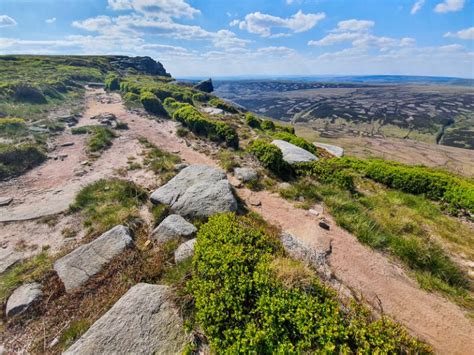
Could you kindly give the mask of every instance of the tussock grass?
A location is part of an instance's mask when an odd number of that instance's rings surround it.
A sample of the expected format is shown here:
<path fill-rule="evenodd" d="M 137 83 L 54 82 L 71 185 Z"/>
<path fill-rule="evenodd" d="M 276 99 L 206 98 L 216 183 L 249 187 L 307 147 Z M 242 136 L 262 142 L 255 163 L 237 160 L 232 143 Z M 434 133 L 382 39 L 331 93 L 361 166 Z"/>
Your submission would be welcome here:
<path fill-rule="evenodd" d="M 85 126 L 74 128 L 72 130 L 72 134 L 91 134 L 87 144 L 87 148 L 89 152 L 97 152 L 106 149 L 112 145 L 112 140 L 117 137 L 117 134 L 112 130 L 106 127 L 100 126 Z"/>
<path fill-rule="evenodd" d="M 143 137 L 138 140 L 145 147 L 145 155 L 144 164 L 148 169 L 152 171 L 156 174 L 164 174 L 167 179 L 170 179 L 174 173 L 175 169 L 175 165 L 181 162 L 181 158 L 177 155 L 164 151 L 160 149 Z"/>

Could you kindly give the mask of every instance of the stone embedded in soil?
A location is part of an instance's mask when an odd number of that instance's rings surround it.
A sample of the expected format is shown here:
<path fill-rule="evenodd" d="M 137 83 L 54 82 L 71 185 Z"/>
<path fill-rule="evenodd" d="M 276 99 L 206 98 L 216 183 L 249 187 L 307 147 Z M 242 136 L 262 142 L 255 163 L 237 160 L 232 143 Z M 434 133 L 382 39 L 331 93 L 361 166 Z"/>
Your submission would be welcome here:
<path fill-rule="evenodd" d="M 32 304 L 40 299 L 42 295 L 41 286 L 39 283 L 29 283 L 21 286 L 15 290 L 9 298 L 7 302 L 6 309 L 6 313 L 7 317 L 11 317 L 22 313 L 26 311 Z"/>
<path fill-rule="evenodd" d="M 253 169 L 243 167 L 245 168 L 235 168 L 234 170 L 234 174 L 237 179 L 245 183 L 246 182 L 256 181 L 258 178 L 258 172 Z"/>
<path fill-rule="evenodd" d="M 322 221 L 319 221 L 318 225 L 323 229 L 328 230 L 330 230 L 330 226 L 328 222 L 324 220 L 320 220 Z"/>
<path fill-rule="evenodd" d="M 179 315 L 179 311 L 173 302 L 174 296 L 170 287 L 162 285 L 156 285 L 140 283 L 134 286 L 114 304 L 112 308 L 94 323 L 85 334 L 68 349 L 64 354 L 170 354 L 180 354 L 191 339 L 191 335 L 186 334 L 183 325 L 183 321 Z"/>
<path fill-rule="evenodd" d="M 183 169 L 172 179 L 166 184 L 157 189 L 150 197 L 153 203 L 160 203 L 168 205 L 178 214 L 189 217 L 206 217 L 214 214 L 233 211 L 237 210 L 237 203 L 225 174 L 222 170 L 203 165 L 192 165 Z"/>
<path fill-rule="evenodd" d="M 176 250 L 174 254 L 174 259 L 176 264 L 181 262 L 188 258 L 192 257 L 194 254 L 194 247 L 197 240 L 198 239 L 194 238 L 181 244 Z"/>
<path fill-rule="evenodd" d="M 0 274 L 1 274 L 6 271 L 11 267 L 13 266 L 23 258 L 22 254 L 11 249 L 5 248 L 0 248 Z"/>
<path fill-rule="evenodd" d="M 336 157 L 342 157 L 344 154 L 344 149 L 340 147 L 328 144 L 316 142 L 312 143 L 317 147 L 324 149 L 332 155 Z"/>
<path fill-rule="evenodd" d="M 11 197 L 0 197 L 0 206 L 8 206 L 13 200 L 13 198 Z"/>
<path fill-rule="evenodd" d="M 160 243 L 164 243 L 177 238 L 182 237 L 188 238 L 195 234 L 197 231 L 196 227 L 192 224 L 188 222 L 182 217 L 179 215 L 169 215 L 156 227 L 152 233 L 152 238 Z"/>
<path fill-rule="evenodd" d="M 283 154 L 283 158 L 287 163 L 292 164 L 304 162 L 316 161 L 319 159 L 315 155 L 309 152 L 308 151 L 290 143 L 282 140 L 275 140 L 271 143 L 275 145 L 281 150 Z"/>
<path fill-rule="evenodd" d="M 81 246 L 65 256 L 57 260 L 54 264 L 54 268 L 64 285 L 67 293 L 79 287 L 89 280 L 90 277 L 100 272 L 105 265 L 122 252 L 133 242 L 129 229 L 121 225 L 118 225 L 91 242 Z"/>

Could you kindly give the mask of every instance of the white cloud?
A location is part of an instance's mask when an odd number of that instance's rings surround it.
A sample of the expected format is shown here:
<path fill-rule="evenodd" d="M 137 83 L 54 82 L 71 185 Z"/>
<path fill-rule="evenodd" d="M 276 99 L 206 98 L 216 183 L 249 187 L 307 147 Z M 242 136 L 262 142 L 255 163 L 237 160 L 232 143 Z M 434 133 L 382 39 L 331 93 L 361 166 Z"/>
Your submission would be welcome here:
<path fill-rule="evenodd" d="M 241 30 L 246 30 L 251 33 L 257 34 L 263 37 L 269 37 L 273 35 L 271 31 L 273 27 L 284 28 L 289 30 L 294 33 L 298 33 L 307 31 L 313 28 L 320 21 L 326 17 L 325 13 L 310 13 L 306 14 L 300 11 L 288 18 L 283 18 L 259 12 L 250 13 L 245 16 L 245 19 L 239 22 L 233 21 L 230 23 L 234 26 L 238 24 Z"/>
<path fill-rule="evenodd" d="M 200 14 L 200 10 L 192 7 L 184 0 L 108 0 L 109 7 L 113 10 L 133 10 L 149 16 L 154 16 L 166 18 L 182 18 L 180 17 L 192 18 L 196 15 Z"/>
<path fill-rule="evenodd" d="M 417 0 L 414 4 L 412 8 L 411 9 L 410 13 L 413 15 L 417 13 L 423 6 L 425 2 L 425 0 Z"/>
<path fill-rule="evenodd" d="M 0 28 L 5 27 L 17 26 L 17 22 L 12 18 L 6 15 L 0 15 Z"/>
<path fill-rule="evenodd" d="M 453 33 L 454 32 L 447 32 L 444 36 L 444 37 L 449 38 L 449 37 L 453 38 L 457 38 L 465 40 L 474 40 L 474 27 L 470 27 Z"/>
<path fill-rule="evenodd" d="M 434 9 L 435 12 L 441 13 L 454 12 L 462 10 L 464 6 L 465 2 L 465 0 L 444 0 L 443 2 L 436 5 Z"/>
<path fill-rule="evenodd" d="M 55 22 L 56 20 L 56 18 L 54 17 L 52 18 L 46 19 L 45 22 L 49 24 L 51 24 Z"/>
<path fill-rule="evenodd" d="M 415 39 L 406 37 L 399 39 L 388 37 L 379 37 L 370 33 L 370 31 L 374 25 L 373 21 L 351 19 L 349 20 L 339 22 L 337 28 L 329 32 L 332 32 L 319 40 L 312 40 L 308 42 L 308 45 L 313 46 L 327 46 L 350 41 L 353 47 L 368 48 L 375 48 L 381 51 L 385 51 L 395 47 L 409 47 L 415 45 Z"/>
<path fill-rule="evenodd" d="M 345 31 L 358 32 L 367 31 L 371 29 L 374 25 L 373 21 L 364 20 L 350 19 L 351 20 L 347 20 L 338 22 L 338 26 L 337 27 L 333 32 L 347 32 Z"/>
<path fill-rule="evenodd" d="M 111 18 L 107 16 L 102 15 L 96 17 L 87 19 L 82 21 L 74 21 L 72 24 L 73 27 L 79 28 L 85 30 L 94 32 L 97 31 L 103 31 L 107 26 L 112 24 L 112 22 Z"/>

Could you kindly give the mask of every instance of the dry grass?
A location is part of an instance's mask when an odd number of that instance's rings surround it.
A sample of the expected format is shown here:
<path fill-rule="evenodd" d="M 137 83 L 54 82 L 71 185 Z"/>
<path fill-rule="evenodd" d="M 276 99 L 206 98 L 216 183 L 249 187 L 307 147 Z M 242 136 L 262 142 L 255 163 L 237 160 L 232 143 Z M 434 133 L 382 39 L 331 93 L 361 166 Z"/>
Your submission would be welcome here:
<path fill-rule="evenodd" d="M 314 280 L 314 272 L 310 268 L 299 261 L 285 257 L 277 257 L 270 263 L 270 267 L 275 274 L 278 280 L 282 283 L 284 287 L 290 289 L 295 287 L 303 289 L 306 289 L 310 287 Z"/>

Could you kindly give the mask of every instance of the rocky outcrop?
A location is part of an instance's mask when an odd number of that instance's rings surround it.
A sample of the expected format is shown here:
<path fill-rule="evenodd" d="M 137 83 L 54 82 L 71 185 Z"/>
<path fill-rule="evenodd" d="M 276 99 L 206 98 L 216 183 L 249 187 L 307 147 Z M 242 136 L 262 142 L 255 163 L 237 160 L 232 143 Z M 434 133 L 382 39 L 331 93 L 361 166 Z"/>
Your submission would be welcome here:
<path fill-rule="evenodd" d="M 233 211 L 237 210 L 237 203 L 225 174 L 222 170 L 203 165 L 191 165 L 183 170 L 166 184 L 155 191 L 151 196 L 152 203 L 160 203 L 169 205 L 173 211 L 183 216 L 192 217 L 206 217 L 214 214 Z"/>
<path fill-rule="evenodd" d="M 69 254 L 57 260 L 54 264 L 54 268 L 64 285 L 67 293 L 83 285 L 89 278 L 102 270 L 102 268 L 116 256 L 123 252 L 125 248 L 132 244 L 133 241 L 129 229 L 119 224 L 93 241 L 78 248 Z"/>
<path fill-rule="evenodd" d="M 179 215 L 170 215 L 164 219 L 152 233 L 152 238 L 159 243 L 163 243 L 167 242 L 176 238 L 183 237 L 188 238 L 197 232 L 196 227 L 192 224 L 188 222 L 182 217 Z"/>
<path fill-rule="evenodd" d="M 342 157 L 344 154 L 344 149 L 340 147 L 328 144 L 316 142 L 312 143 L 317 147 L 325 150 L 332 155 L 336 157 Z"/>
<path fill-rule="evenodd" d="M 248 168 L 235 168 L 234 170 L 234 174 L 236 178 L 240 181 L 245 183 L 248 182 L 256 181 L 258 178 L 258 174 L 254 169 Z"/>
<path fill-rule="evenodd" d="M 283 158 L 287 163 L 292 164 L 305 162 L 316 161 L 319 159 L 315 155 L 297 146 L 285 141 L 281 140 L 275 140 L 271 143 L 275 145 L 281 150 L 283 154 Z"/>
<path fill-rule="evenodd" d="M 172 300 L 173 295 L 169 286 L 146 284 L 142 283 L 134 286 L 124 295 L 117 302 L 113 307 L 91 326 L 87 332 L 64 353 L 67 354 L 178 354 L 182 353 L 185 346 L 190 341 L 190 336 L 185 334 L 183 327 L 183 322 Z"/>
<path fill-rule="evenodd" d="M 6 271 L 11 267 L 21 260 L 24 256 L 20 253 L 8 248 L 0 248 L 0 274 L 1 274 Z"/>
<path fill-rule="evenodd" d="M 174 257 L 175 263 L 179 263 L 190 257 L 194 256 L 194 247 L 197 240 L 198 239 L 194 238 L 181 244 L 176 250 L 174 254 Z"/>
<path fill-rule="evenodd" d="M 210 93 L 214 91 L 213 83 L 211 78 L 208 79 L 202 81 L 193 87 L 196 89 L 207 93 Z"/>
<path fill-rule="evenodd" d="M 9 317 L 20 314 L 26 311 L 32 304 L 40 299 L 42 295 L 41 285 L 37 283 L 29 283 L 21 286 L 15 290 L 9 298 L 7 302 L 6 309 L 6 313 L 7 317 Z"/>
<path fill-rule="evenodd" d="M 172 75 L 168 74 L 162 64 L 158 62 L 147 56 L 141 57 L 113 56 L 115 57 L 111 57 L 110 64 L 118 71 L 124 74 L 130 69 L 133 69 L 137 71 L 142 74 L 162 76 L 170 77 Z"/>

